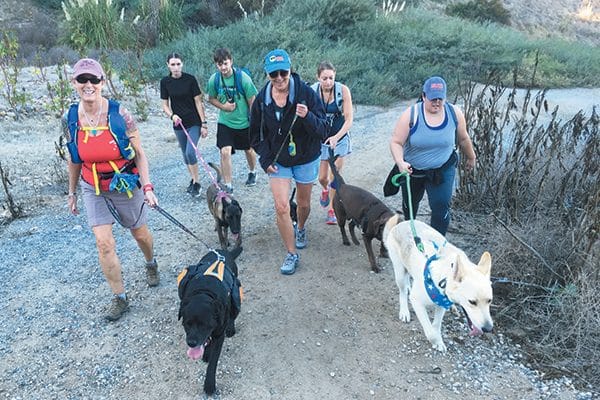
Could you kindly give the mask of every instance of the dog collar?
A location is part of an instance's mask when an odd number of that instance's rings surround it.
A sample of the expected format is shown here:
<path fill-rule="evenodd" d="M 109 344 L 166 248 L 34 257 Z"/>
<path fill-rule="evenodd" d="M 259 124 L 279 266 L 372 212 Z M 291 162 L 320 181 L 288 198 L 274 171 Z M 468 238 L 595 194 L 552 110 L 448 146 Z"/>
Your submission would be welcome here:
<path fill-rule="evenodd" d="M 424 270 L 424 284 L 428 295 L 433 303 L 448 310 L 454 303 L 438 288 L 438 286 L 444 289 L 446 285 L 446 279 L 441 280 L 438 285 L 434 283 L 431 275 L 430 266 L 431 263 L 439 258 L 436 253 L 428 258 Z"/>

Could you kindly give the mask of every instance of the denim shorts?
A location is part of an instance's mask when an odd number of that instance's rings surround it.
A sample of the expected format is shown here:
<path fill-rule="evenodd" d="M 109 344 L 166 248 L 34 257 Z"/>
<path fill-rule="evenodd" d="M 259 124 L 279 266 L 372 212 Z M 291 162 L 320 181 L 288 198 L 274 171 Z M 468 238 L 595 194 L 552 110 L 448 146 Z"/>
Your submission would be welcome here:
<path fill-rule="evenodd" d="M 269 178 L 279 178 L 294 179 L 297 183 L 304 184 L 311 184 L 317 181 L 320 162 L 319 158 L 316 159 L 310 162 L 303 164 L 290 167 L 286 167 L 276 162 L 277 172 L 275 173 L 270 173 Z"/>
<path fill-rule="evenodd" d="M 340 157 L 344 157 L 350 154 L 352 151 L 350 136 L 348 133 L 342 139 L 338 141 L 334 150 L 334 154 Z M 325 144 L 321 144 L 321 155 L 320 160 L 325 161 L 329 159 L 329 146 Z"/>

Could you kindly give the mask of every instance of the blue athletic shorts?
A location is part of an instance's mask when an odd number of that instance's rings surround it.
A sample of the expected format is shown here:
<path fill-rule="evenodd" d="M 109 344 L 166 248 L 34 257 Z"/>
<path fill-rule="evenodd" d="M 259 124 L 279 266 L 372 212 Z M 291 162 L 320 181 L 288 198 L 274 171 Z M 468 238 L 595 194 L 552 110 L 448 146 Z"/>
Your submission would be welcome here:
<path fill-rule="evenodd" d="M 334 151 L 334 155 L 338 155 L 340 157 L 344 157 L 350 154 L 352 151 L 350 136 L 351 135 L 347 134 L 340 140 L 339 140 Z M 329 159 L 329 146 L 321 143 L 321 155 L 320 160 L 325 161 Z"/>
<path fill-rule="evenodd" d="M 269 174 L 269 178 L 279 178 L 294 179 L 297 183 L 304 184 L 313 184 L 317 179 L 320 162 L 320 158 L 316 158 L 315 160 L 307 163 L 290 167 L 285 167 L 276 162 L 277 172 Z"/>

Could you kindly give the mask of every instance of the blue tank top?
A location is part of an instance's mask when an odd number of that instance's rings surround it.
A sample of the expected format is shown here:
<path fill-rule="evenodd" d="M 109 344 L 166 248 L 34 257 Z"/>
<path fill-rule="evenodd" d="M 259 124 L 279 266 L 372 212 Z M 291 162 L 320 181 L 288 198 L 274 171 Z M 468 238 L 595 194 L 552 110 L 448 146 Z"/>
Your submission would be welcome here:
<path fill-rule="evenodd" d="M 449 116 L 448 103 L 444 103 L 444 121 L 438 126 L 433 127 L 428 125 L 425 119 L 423 108 L 424 106 L 422 102 L 418 107 L 418 118 L 416 123 L 404 146 L 404 160 L 412 165 L 413 168 L 421 170 L 427 170 L 439 168 L 449 159 L 455 147 L 456 123 Z"/>
<path fill-rule="evenodd" d="M 325 108 L 327 120 L 328 137 L 334 136 L 341 128 L 345 121 L 344 115 L 339 111 L 335 100 L 325 105 Z"/>

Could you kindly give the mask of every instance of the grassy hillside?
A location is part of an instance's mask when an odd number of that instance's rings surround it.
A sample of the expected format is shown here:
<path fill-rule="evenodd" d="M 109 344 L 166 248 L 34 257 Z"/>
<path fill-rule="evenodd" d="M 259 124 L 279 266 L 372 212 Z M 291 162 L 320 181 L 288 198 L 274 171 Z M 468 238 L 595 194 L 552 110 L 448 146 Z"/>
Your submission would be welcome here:
<path fill-rule="evenodd" d="M 554 39 L 532 39 L 510 28 L 493 24 L 479 24 L 417 8 L 408 8 L 402 12 L 385 15 L 369 0 L 332 0 L 326 1 L 308 0 L 302 3 L 287 0 L 271 15 L 260 18 L 249 18 L 221 28 L 202 28 L 177 41 L 148 52 L 145 57 L 153 80 L 165 74 L 164 56 L 170 51 L 179 51 L 185 58 L 187 70 L 204 80 L 215 70 L 212 61 L 212 49 L 223 46 L 232 48 L 237 64 L 249 66 L 258 84 L 263 84 L 262 59 L 269 50 L 276 47 L 286 48 L 292 56 L 293 66 L 305 80 L 313 81 L 318 62 L 328 59 L 338 67 L 338 78 L 350 85 L 357 103 L 385 105 L 398 100 L 418 95 L 421 82 L 429 75 L 440 74 L 452 83 L 458 79 L 482 81 L 493 71 L 499 72 L 512 80 L 512 71 L 518 69 L 518 83 L 524 86 L 546 87 L 594 86 L 600 73 L 600 49 L 592 46 Z M 532 72 L 537 61 L 537 74 L 531 83 Z M 342 14 L 333 10 L 346 10 Z"/>

